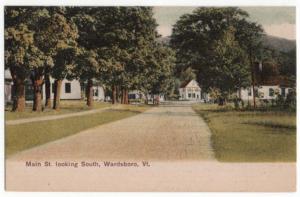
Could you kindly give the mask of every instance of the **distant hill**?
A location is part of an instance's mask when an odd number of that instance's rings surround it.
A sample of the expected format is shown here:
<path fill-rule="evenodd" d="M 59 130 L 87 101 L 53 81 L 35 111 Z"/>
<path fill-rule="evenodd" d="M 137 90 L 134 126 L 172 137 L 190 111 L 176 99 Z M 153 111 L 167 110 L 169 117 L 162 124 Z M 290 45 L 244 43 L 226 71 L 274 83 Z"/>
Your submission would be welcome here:
<path fill-rule="evenodd" d="M 296 46 L 296 40 L 290 40 L 278 37 L 267 35 L 265 37 L 264 35 L 263 41 L 264 45 L 275 49 L 282 52 L 287 52 L 295 48 Z M 161 37 L 157 39 L 159 40 L 157 41 L 167 44 L 170 42 L 170 37 Z"/>
<path fill-rule="evenodd" d="M 283 52 L 287 52 L 295 48 L 296 46 L 296 40 L 290 40 L 273 36 L 267 35 L 265 37 L 264 35 L 263 42 L 265 46 L 267 46 L 271 47 L 279 51 Z"/>

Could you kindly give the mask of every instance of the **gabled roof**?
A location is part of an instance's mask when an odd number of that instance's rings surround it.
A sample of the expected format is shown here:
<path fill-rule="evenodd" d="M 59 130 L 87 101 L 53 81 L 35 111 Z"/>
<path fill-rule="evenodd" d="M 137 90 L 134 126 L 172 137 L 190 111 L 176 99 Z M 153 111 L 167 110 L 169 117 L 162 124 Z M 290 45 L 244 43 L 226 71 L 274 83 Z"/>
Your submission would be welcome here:
<path fill-rule="evenodd" d="M 188 80 L 190 81 L 186 81 L 182 83 L 181 82 L 180 88 L 183 88 L 187 86 L 192 80 Z"/>
<path fill-rule="evenodd" d="M 294 87 L 295 85 L 293 81 L 287 77 L 283 76 L 278 76 L 274 77 L 269 77 L 265 79 L 258 80 L 255 84 L 259 85 L 268 86 L 277 85 L 285 87 Z"/>
<path fill-rule="evenodd" d="M 193 79 L 188 81 L 183 82 L 180 86 L 180 88 L 185 88 L 191 81 L 195 81 L 198 85 L 198 82 Z"/>

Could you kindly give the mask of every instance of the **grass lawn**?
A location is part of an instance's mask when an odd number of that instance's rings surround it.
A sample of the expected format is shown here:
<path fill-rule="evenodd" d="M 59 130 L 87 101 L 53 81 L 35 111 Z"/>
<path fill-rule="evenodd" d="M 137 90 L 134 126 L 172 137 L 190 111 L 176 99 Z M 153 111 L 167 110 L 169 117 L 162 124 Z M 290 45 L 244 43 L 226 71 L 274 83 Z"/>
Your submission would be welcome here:
<path fill-rule="evenodd" d="M 61 109 L 58 111 L 50 109 L 47 109 L 42 112 L 33 112 L 32 109 L 32 105 L 27 105 L 25 111 L 16 113 L 17 112 L 11 112 L 11 107 L 6 108 L 5 115 L 5 119 L 8 120 L 14 120 L 19 119 L 36 117 L 52 115 L 58 115 L 62 114 L 78 112 L 82 111 L 89 110 L 91 109 L 86 105 L 86 101 L 76 100 L 72 101 L 61 101 Z M 97 109 L 107 107 L 112 105 L 110 103 L 100 102 L 96 102 L 95 100 L 93 109 Z"/>
<path fill-rule="evenodd" d="M 6 126 L 5 133 L 5 144 L 6 156 L 8 156 L 23 150 L 39 145 L 62 138 L 67 136 L 72 135 L 89 128 L 128 117 L 138 114 L 148 109 L 148 106 L 135 106 L 130 105 L 126 106 L 123 106 L 119 109 L 109 109 L 98 113 L 80 116 L 76 117 L 72 117 L 56 120 L 35 122 L 31 123 L 27 123 L 18 125 L 10 125 Z"/>
<path fill-rule="evenodd" d="M 199 104 L 193 106 L 193 109 L 204 118 L 211 130 L 212 134 L 212 143 L 215 153 L 216 158 L 220 161 L 227 162 L 296 162 L 296 113 L 292 112 L 278 112 L 246 111 L 236 111 L 229 109 L 223 108 L 213 104 Z"/>

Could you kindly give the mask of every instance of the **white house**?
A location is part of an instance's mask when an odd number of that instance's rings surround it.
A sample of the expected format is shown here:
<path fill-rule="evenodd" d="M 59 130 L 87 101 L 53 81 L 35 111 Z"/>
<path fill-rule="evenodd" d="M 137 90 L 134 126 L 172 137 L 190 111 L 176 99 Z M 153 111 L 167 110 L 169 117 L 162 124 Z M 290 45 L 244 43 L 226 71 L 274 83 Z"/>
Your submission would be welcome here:
<path fill-rule="evenodd" d="M 260 86 L 255 86 L 255 90 L 256 98 L 263 100 L 271 100 L 276 99 L 278 95 L 282 95 L 285 99 L 292 89 L 292 88 L 279 85 L 262 85 Z M 242 88 L 238 94 L 242 100 L 253 100 L 253 88 L 252 87 L 247 88 Z"/>
<path fill-rule="evenodd" d="M 185 82 L 181 84 L 180 89 L 179 87 L 180 100 L 186 100 L 199 101 L 203 101 L 208 99 L 208 95 L 204 93 L 201 91 L 201 87 L 199 86 L 198 82 L 194 80 L 190 80 L 190 81 Z"/>
<path fill-rule="evenodd" d="M 85 98 L 85 85 L 80 83 L 78 80 L 72 80 L 70 81 L 66 79 L 65 78 L 62 82 L 60 98 L 63 100 L 77 100 Z M 5 103 L 10 102 L 12 101 L 13 89 L 13 84 L 9 70 L 5 70 Z M 103 101 L 105 98 L 104 88 L 100 85 L 95 84 L 93 87 L 94 92 L 93 93 L 93 99 L 96 100 Z M 30 80 L 26 80 L 25 89 L 25 98 L 28 102 L 29 101 L 33 100 L 33 88 Z M 54 79 L 50 77 L 51 87 L 50 85 L 51 91 L 51 99 L 55 98 L 54 97 Z M 45 96 L 45 83 L 42 88 L 42 97 L 44 100 Z"/>
<path fill-rule="evenodd" d="M 60 98 L 63 100 L 75 100 L 80 99 L 82 98 L 81 87 L 80 83 L 78 80 L 74 80 L 70 81 L 65 79 L 61 81 L 63 82 L 62 83 L 61 87 Z M 54 97 L 54 81 L 56 81 L 52 78 L 50 78 L 51 86 L 51 99 L 55 98 Z M 45 98 L 45 91 L 43 91 L 43 98 Z M 45 85 L 43 85 L 43 90 L 45 89 Z"/>
<path fill-rule="evenodd" d="M 81 84 L 78 80 L 69 80 L 65 79 L 62 81 L 61 92 L 61 99 L 64 100 L 76 100 L 81 99 L 85 97 L 85 89 L 86 85 L 85 84 Z M 93 88 L 93 99 L 96 100 L 103 101 L 105 97 L 104 90 L 104 89 L 102 86 L 98 85 L 94 85 Z M 54 79 L 50 78 L 51 86 L 51 99 L 55 98 L 54 97 Z M 45 93 L 43 90 L 43 98 L 45 98 Z"/>
<path fill-rule="evenodd" d="M 93 99 L 99 101 L 104 101 L 105 99 L 105 92 L 103 87 L 99 85 L 94 85 L 93 88 Z"/>

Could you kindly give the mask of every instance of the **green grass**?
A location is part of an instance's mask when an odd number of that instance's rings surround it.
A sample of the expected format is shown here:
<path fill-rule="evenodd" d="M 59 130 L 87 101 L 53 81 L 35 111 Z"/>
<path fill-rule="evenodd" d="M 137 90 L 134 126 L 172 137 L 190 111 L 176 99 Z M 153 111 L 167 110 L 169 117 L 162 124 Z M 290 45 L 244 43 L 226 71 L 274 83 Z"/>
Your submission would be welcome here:
<path fill-rule="evenodd" d="M 118 120 L 132 116 L 140 113 L 144 111 L 150 107 L 144 106 L 122 106 L 122 109 L 109 109 L 98 113 L 75 117 L 66 118 L 57 120 L 35 122 L 33 123 L 28 123 L 17 125 L 7 125 L 5 132 L 5 146 L 6 156 L 8 156 L 23 150 L 52 141 L 68 136 L 75 134 L 86 129 L 110 122 Z"/>
<path fill-rule="evenodd" d="M 87 106 L 85 101 L 77 100 L 73 100 L 75 101 L 61 101 L 61 109 L 58 111 L 50 109 L 46 109 L 42 112 L 34 112 L 32 111 L 32 107 L 31 105 L 27 105 L 25 111 L 23 112 L 11 112 L 11 107 L 7 107 L 5 113 L 5 119 L 8 120 L 13 120 L 26 118 L 30 118 L 44 116 L 53 115 L 57 115 L 69 113 L 73 113 L 83 111 L 90 110 L 91 108 Z M 94 105 L 92 109 L 97 109 L 107 107 L 112 105 L 110 103 L 100 102 L 94 102 Z"/>
<path fill-rule="evenodd" d="M 212 134 L 212 145 L 214 149 L 215 155 L 218 160 L 224 162 L 296 162 L 296 114 L 293 112 L 283 112 L 278 111 L 274 112 L 252 111 L 237 111 L 212 104 L 201 104 L 199 105 L 194 105 L 193 109 L 204 118 L 211 130 Z"/>

